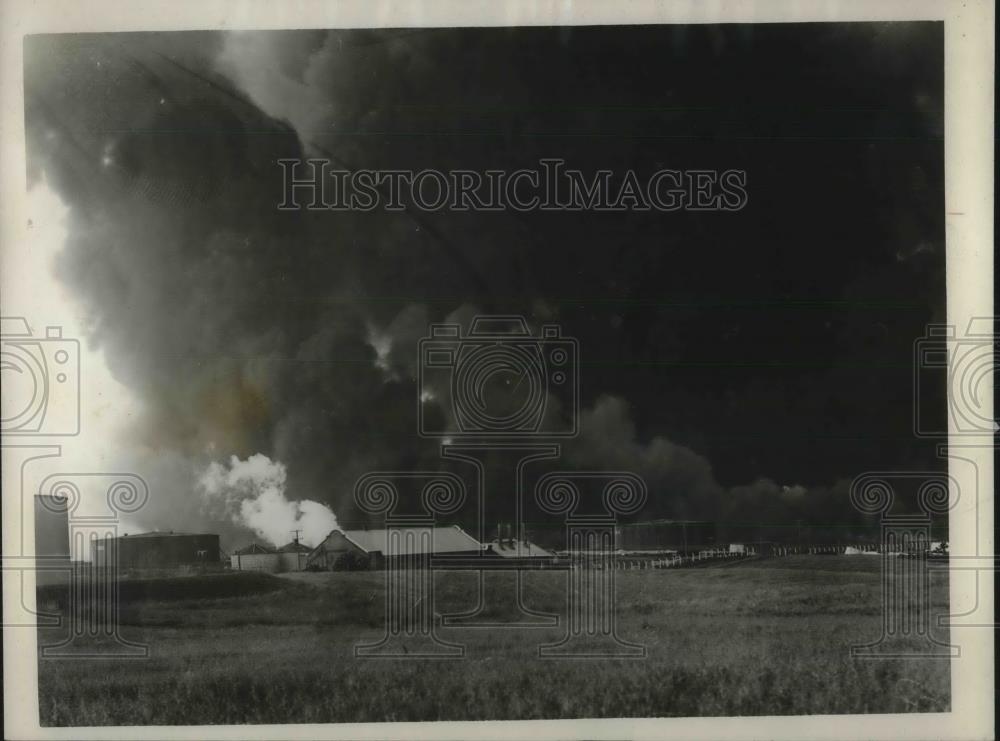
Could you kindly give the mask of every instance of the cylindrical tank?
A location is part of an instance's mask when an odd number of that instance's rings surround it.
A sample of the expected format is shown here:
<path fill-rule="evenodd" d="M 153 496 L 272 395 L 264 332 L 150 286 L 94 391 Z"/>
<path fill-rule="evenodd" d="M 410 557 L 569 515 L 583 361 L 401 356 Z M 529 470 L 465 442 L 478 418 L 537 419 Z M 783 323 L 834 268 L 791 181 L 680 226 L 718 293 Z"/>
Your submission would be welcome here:
<path fill-rule="evenodd" d="M 182 566 L 215 565 L 220 561 L 219 535 L 215 534 L 199 534 L 164 532 L 154 532 L 135 535 L 127 535 L 95 542 L 93 546 L 92 560 L 97 565 L 104 565 L 116 552 L 118 568 L 122 570 L 149 569 L 168 569 Z"/>

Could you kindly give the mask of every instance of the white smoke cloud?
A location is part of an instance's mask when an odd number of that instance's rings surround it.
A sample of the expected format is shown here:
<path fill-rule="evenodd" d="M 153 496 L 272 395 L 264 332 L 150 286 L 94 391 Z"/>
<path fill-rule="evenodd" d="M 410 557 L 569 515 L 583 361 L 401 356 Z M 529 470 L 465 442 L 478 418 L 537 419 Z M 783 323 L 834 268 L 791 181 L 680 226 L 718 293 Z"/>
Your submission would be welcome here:
<path fill-rule="evenodd" d="M 251 530 L 274 546 L 281 546 L 293 539 L 294 530 L 301 530 L 300 540 L 307 545 L 316 545 L 338 526 L 336 516 L 326 505 L 310 500 L 290 501 L 285 495 L 287 473 L 285 465 L 262 454 L 255 454 L 243 461 L 234 455 L 227 464 L 212 462 L 198 479 L 198 486 L 210 507 L 221 508 L 236 524 Z"/>

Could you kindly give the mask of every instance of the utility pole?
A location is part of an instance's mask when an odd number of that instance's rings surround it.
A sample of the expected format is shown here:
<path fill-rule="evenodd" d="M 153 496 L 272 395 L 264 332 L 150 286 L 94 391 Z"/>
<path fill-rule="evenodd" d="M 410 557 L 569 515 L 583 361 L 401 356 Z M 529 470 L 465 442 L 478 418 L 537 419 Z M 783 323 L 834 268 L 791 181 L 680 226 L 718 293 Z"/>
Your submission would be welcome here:
<path fill-rule="evenodd" d="M 297 546 L 298 545 L 299 541 L 299 534 L 302 532 L 301 529 L 296 529 L 292 531 L 289 532 L 292 532 L 294 536 L 294 542 Z"/>

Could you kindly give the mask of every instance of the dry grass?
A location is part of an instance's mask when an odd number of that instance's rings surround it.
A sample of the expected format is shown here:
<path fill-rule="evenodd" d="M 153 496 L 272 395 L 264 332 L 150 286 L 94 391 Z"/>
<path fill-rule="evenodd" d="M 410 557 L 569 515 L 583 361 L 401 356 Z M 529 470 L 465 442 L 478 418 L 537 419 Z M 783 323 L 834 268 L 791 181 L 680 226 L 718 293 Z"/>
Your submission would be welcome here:
<path fill-rule="evenodd" d="M 629 716 L 669 716 L 943 711 L 949 708 L 949 673 L 947 660 L 852 660 L 849 646 L 877 639 L 881 629 L 879 560 L 870 558 L 799 556 L 715 569 L 618 572 L 619 635 L 648 647 L 645 660 L 538 660 L 537 645 L 558 638 L 560 629 L 441 629 L 442 638 L 468 644 L 466 657 L 457 661 L 354 659 L 354 644 L 381 636 L 384 592 L 381 573 L 302 574 L 280 580 L 280 589 L 217 599 L 171 594 L 170 599 L 135 599 L 123 605 L 123 635 L 151 646 L 146 660 L 40 660 L 41 723 L 48 725 L 264 723 Z M 564 574 L 533 571 L 525 574 L 525 602 L 536 611 L 562 612 L 565 597 Z M 475 598 L 470 574 L 442 573 L 436 578 L 440 609 L 448 612 L 471 608 Z M 504 620 L 513 614 L 503 596 L 505 574 L 491 588 L 497 598 L 490 617 Z M 947 584 L 934 584 L 934 611 L 946 610 Z M 52 643 L 54 637 L 42 632 L 40 643 Z"/>

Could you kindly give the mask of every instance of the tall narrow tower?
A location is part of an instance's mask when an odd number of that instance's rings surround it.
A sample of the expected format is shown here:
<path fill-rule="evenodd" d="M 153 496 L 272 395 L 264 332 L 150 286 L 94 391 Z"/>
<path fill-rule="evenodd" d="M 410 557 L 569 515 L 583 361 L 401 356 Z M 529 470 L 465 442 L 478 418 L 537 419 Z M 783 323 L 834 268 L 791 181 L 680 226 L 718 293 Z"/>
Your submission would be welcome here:
<path fill-rule="evenodd" d="M 68 581 L 70 563 L 69 520 L 68 502 L 65 498 L 48 495 L 39 495 L 34 497 L 34 522 L 36 569 L 36 584 L 42 584 Z"/>

